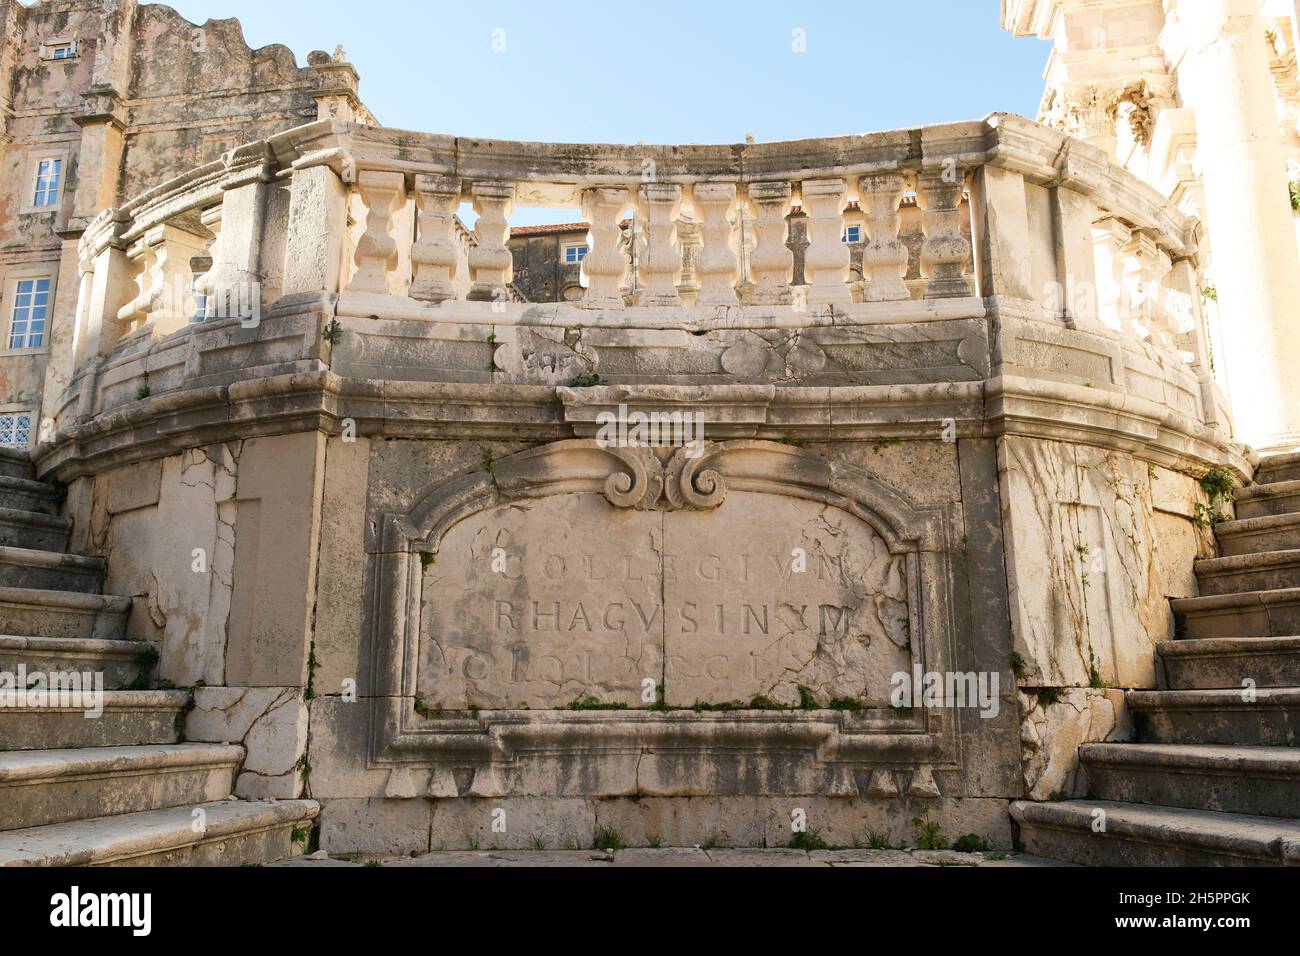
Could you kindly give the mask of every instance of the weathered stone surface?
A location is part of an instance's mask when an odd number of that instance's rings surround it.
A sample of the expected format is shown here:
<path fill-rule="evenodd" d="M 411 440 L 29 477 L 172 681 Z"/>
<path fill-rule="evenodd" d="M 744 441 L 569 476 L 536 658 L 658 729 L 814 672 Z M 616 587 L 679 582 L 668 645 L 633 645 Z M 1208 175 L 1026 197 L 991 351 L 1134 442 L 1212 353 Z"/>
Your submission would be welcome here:
<path fill-rule="evenodd" d="M 1123 692 L 1115 690 L 1072 688 L 1059 692 L 1060 700 L 1054 703 L 1029 694 L 1020 694 L 1020 705 L 1023 716 L 1021 731 L 1025 779 L 1029 797 L 1044 801 L 1054 794 L 1067 797 L 1082 796 L 1087 785 L 1078 771 L 1078 747 L 1092 742 L 1133 739 L 1133 728 L 1125 708 Z"/>

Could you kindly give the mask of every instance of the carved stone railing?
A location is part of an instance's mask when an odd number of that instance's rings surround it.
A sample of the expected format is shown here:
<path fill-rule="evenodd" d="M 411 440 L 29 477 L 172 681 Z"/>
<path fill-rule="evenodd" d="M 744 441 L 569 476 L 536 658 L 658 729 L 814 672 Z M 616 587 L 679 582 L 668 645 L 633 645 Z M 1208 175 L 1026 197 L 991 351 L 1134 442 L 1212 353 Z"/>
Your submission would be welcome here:
<path fill-rule="evenodd" d="M 314 123 L 239 149 L 98 217 L 81 240 L 82 292 L 71 353 L 52 357 L 72 383 L 55 414 L 59 427 L 174 389 L 328 367 L 345 376 L 421 381 L 565 384 L 567 372 L 598 371 L 606 382 L 619 382 L 617 367 L 585 365 L 561 330 L 656 332 L 718 337 L 716 359 L 666 383 L 866 384 L 866 373 L 836 373 L 832 346 L 806 362 L 808 342 L 787 348 L 777 369 L 752 343 L 734 342 L 741 330 L 876 329 L 881 342 L 934 323 L 977 323 L 983 345 L 963 345 L 961 380 L 1027 378 L 1128 394 L 1169 407 L 1195 425 L 1231 434 L 1201 313 L 1197 223 L 1092 147 L 1019 117 L 995 115 L 984 120 L 869 135 L 768 144 L 675 147 L 560 145 L 461 139 L 328 122 Z M 525 207 L 579 208 L 591 224 L 580 301 L 521 304 L 511 295 L 510 217 Z M 792 244 L 796 218 L 807 236 L 798 286 Z M 557 344 L 565 362 L 535 359 L 538 342 Z M 870 380 L 936 383 L 952 372 Z M 860 224 L 863 242 L 852 251 L 844 239 L 846 224 Z M 467 203 L 478 217 L 470 238 L 457 213 Z"/>

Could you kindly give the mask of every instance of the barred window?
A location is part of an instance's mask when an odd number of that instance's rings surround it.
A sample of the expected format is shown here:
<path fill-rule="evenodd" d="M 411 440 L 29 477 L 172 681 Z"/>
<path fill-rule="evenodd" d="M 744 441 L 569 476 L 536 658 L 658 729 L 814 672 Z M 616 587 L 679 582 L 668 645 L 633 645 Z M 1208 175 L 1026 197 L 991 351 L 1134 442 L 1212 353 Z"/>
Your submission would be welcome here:
<path fill-rule="evenodd" d="M 12 448 L 25 449 L 29 447 L 31 418 L 30 413 L 8 413 L 0 415 L 0 446 Z"/>

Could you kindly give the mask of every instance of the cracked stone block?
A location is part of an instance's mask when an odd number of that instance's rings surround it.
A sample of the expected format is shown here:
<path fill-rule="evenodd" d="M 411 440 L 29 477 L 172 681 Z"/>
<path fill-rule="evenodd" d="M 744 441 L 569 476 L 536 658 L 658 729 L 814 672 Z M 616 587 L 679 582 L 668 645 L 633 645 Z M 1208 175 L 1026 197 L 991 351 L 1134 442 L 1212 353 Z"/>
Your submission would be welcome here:
<path fill-rule="evenodd" d="M 1078 747 L 1087 743 L 1133 739 L 1133 727 L 1124 705 L 1124 691 L 1110 689 L 1068 688 L 1058 692 L 1061 699 L 1056 703 L 1043 703 L 1034 695 L 1020 693 L 1022 758 L 1027 794 L 1033 800 L 1046 800 L 1054 793 L 1067 797 L 1080 797 L 1086 794 L 1086 784 L 1079 772 Z"/>

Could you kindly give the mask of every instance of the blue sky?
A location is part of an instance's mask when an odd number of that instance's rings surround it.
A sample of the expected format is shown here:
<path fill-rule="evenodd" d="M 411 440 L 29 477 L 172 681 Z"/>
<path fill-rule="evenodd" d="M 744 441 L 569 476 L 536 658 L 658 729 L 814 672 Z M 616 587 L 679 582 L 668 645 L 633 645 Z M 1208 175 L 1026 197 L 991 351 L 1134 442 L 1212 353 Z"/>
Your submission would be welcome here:
<path fill-rule="evenodd" d="M 750 132 L 760 141 L 851 134 L 981 117 L 997 110 L 1036 115 L 1049 44 L 1001 32 L 998 0 L 869 0 L 795 3 L 770 0 L 586 0 L 567 4 L 542 0 L 447 2 L 443 0 L 173 0 L 171 5 L 193 22 L 237 16 L 252 46 L 284 42 L 303 64 L 312 49 L 332 51 L 340 42 L 361 75 L 361 97 L 385 126 L 453 135 L 556 142 L 741 143 Z M 529 211 L 510 220 L 517 225 L 577 219 L 576 210 Z"/>
<path fill-rule="evenodd" d="M 972 118 L 996 111 L 1035 114 L 1049 45 L 1030 39 L 1016 40 L 998 29 L 998 0 L 858 0 L 854 2 L 790 2 L 714 0 L 602 0 L 570 3 L 376 0 L 175 0 L 170 4 L 192 21 L 238 16 L 252 46 L 285 42 L 304 64 L 307 52 L 342 44 L 362 75 L 362 97 L 385 126 L 459 135 L 531 140 L 635 143 L 740 142 L 750 132 L 760 141 L 845 134 Z M 795 53 L 796 30 L 803 30 L 806 52 Z"/>

